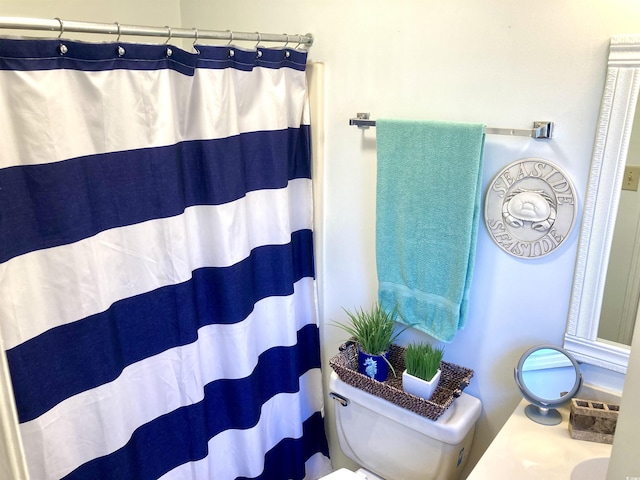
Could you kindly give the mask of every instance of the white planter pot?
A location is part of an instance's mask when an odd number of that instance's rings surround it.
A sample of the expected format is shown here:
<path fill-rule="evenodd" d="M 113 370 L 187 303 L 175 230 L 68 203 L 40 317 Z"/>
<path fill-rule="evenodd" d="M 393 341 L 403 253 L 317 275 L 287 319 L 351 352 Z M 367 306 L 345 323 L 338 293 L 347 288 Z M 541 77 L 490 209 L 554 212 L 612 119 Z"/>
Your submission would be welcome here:
<path fill-rule="evenodd" d="M 408 393 L 427 400 L 431 398 L 437 387 L 441 376 L 441 370 L 439 369 L 430 382 L 428 382 L 412 375 L 408 374 L 405 369 L 402 379 L 403 390 Z"/>

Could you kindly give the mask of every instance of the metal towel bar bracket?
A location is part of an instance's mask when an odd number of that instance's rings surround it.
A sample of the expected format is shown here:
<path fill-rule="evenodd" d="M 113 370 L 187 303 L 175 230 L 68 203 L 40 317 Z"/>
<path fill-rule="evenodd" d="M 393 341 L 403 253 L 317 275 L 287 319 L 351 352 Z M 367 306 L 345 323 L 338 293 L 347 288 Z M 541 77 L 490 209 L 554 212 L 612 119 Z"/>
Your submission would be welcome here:
<path fill-rule="evenodd" d="M 485 127 L 485 134 L 492 134 L 516 136 L 524 136 L 536 139 L 548 139 L 552 138 L 554 123 L 546 121 L 535 121 L 532 129 L 519 129 L 503 128 Z M 356 118 L 349 119 L 349 125 L 356 126 L 361 129 L 365 129 L 376 126 L 376 121 L 371 119 L 369 113 L 357 113 Z"/>

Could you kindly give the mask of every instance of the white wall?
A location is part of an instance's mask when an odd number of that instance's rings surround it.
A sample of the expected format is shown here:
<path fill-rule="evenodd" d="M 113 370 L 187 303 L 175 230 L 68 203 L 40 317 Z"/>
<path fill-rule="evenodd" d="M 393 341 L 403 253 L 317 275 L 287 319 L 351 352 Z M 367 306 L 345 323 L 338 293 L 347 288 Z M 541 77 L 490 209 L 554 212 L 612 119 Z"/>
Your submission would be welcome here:
<path fill-rule="evenodd" d="M 317 229 L 324 246 L 319 275 L 323 322 L 342 319 L 342 307 L 367 306 L 375 300 L 377 287 L 375 264 L 375 128 L 364 133 L 347 125 L 349 118 L 364 110 L 374 117 L 417 118 L 479 122 L 489 125 L 525 128 L 538 119 L 556 122 L 555 138 L 550 142 L 493 136 L 487 138 L 483 190 L 500 168 L 519 158 L 540 157 L 556 163 L 573 179 L 581 207 L 583 203 L 606 66 L 609 38 L 616 34 L 639 32 L 640 3 L 630 0 L 599 1 L 529 2 L 507 0 L 442 2 L 433 0 L 358 0 L 288 1 L 233 0 L 225 3 L 202 0 L 182 0 L 183 26 L 251 31 L 314 33 L 316 41 L 310 52 L 310 60 L 325 62 L 325 178 L 319 179 L 324 196 L 324 215 Z M 510 257 L 493 244 L 484 228 L 480 229 L 469 325 L 447 348 L 445 359 L 475 369 L 475 377 L 467 391 L 483 400 L 484 413 L 479 422 L 470 466 L 474 464 L 518 403 L 520 397 L 513 382 L 513 368 L 523 351 L 534 344 L 547 343 L 561 345 L 567 315 L 578 236 L 578 227 L 559 251 L 543 259 L 527 261 Z M 344 334 L 336 328 L 323 327 L 324 361 L 334 355 Z M 331 430 L 332 455 L 337 464 L 347 464 L 337 450 L 335 432 Z M 327 403 L 328 420 L 332 420 L 332 405 Z M 606 380 L 610 374 L 598 372 Z"/>
<path fill-rule="evenodd" d="M 316 228 L 323 248 L 319 269 L 321 321 L 342 319 L 342 307 L 369 306 L 376 298 L 377 284 L 375 268 L 375 128 L 364 133 L 346 124 L 356 112 L 369 111 L 374 118 L 388 117 L 483 122 L 491 126 L 528 128 L 534 120 L 551 120 L 557 124 L 553 141 L 489 136 L 486 143 L 483 191 L 500 168 L 520 158 L 539 157 L 557 163 L 573 180 L 582 206 L 604 79 L 609 38 L 615 34 L 639 33 L 640 3 L 635 0 L 577 0 L 528 2 L 509 0 L 459 0 L 448 2 L 432 0 L 313 0 L 217 0 L 149 0 L 94 2 L 79 0 L 0 0 L 0 15 L 55 17 L 83 20 L 191 27 L 225 30 L 300 33 L 312 32 L 316 39 L 309 60 L 325 63 L 325 141 L 324 176 L 315 183 L 324 197 L 324 214 Z M 476 370 L 468 392 L 483 400 L 484 412 L 479 422 L 469 467 L 479 458 L 520 399 L 513 381 L 513 368 L 522 352 L 535 343 L 562 344 L 577 246 L 578 227 L 559 251 L 543 259 L 527 261 L 511 257 L 494 245 L 483 226 L 479 234 L 471 308 L 467 326 L 447 348 L 444 359 Z M 322 333 L 324 362 L 335 353 L 344 333 L 324 324 Z M 331 453 L 337 465 L 349 465 L 339 453 L 333 428 L 330 432 Z M 332 421 L 332 404 L 327 403 L 327 418 Z"/>
<path fill-rule="evenodd" d="M 625 394 L 622 400 L 614 440 L 612 453 L 607 474 L 607 480 L 630 479 L 638 478 L 640 474 L 640 457 L 638 453 L 638 432 L 640 428 L 640 417 L 637 412 L 638 398 L 640 394 L 640 328 L 636 328 L 633 335 L 632 342 L 633 348 L 630 357 L 624 389 Z"/>

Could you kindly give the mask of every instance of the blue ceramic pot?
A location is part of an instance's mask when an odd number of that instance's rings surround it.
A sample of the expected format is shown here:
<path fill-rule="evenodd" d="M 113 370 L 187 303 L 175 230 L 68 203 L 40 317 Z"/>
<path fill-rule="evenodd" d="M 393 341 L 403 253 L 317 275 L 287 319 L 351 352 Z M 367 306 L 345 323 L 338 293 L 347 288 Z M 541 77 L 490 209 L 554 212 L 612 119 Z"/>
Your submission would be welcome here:
<path fill-rule="evenodd" d="M 358 346 L 358 372 L 367 376 L 373 379 L 381 382 L 385 381 L 388 375 L 389 366 L 385 358 L 388 358 L 388 351 L 381 355 L 371 355 L 364 352 Z"/>

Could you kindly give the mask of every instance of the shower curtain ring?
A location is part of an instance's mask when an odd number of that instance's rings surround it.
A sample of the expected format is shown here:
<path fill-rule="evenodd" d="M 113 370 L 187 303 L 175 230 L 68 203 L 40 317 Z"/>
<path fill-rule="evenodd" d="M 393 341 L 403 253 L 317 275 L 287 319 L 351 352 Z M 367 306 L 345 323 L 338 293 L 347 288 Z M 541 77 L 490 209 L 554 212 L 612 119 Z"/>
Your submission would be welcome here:
<path fill-rule="evenodd" d="M 64 23 L 59 17 L 55 17 L 55 19 L 59 22 L 60 26 L 60 29 L 59 27 L 60 32 L 58 36 L 60 39 L 64 32 Z"/>
<path fill-rule="evenodd" d="M 192 46 L 193 49 L 199 56 L 200 52 L 196 46 L 196 44 L 198 40 L 199 33 L 197 28 L 192 29 L 195 31 L 195 37 Z"/>
<path fill-rule="evenodd" d="M 168 29 L 168 37 L 166 41 L 163 43 L 168 44 L 171 39 L 172 35 L 171 27 L 167 25 L 164 27 Z"/>
<path fill-rule="evenodd" d="M 290 35 L 286 33 L 282 34 L 286 36 L 286 42 L 282 48 L 283 48 L 283 49 L 287 47 L 287 46 L 290 42 Z"/>
<path fill-rule="evenodd" d="M 258 32 L 254 32 L 257 34 L 258 38 L 258 40 L 254 48 L 256 49 L 257 54 L 257 58 L 261 58 L 263 54 L 263 52 L 258 48 L 261 41 L 261 34 Z"/>
<path fill-rule="evenodd" d="M 302 39 L 303 39 L 302 35 L 298 34 L 297 33 L 298 38 L 298 42 L 294 48 L 295 49 L 297 50 L 298 48 L 302 43 Z"/>
<path fill-rule="evenodd" d="M 228 42 L 227 45 L 231 45 L 231 44 L 233 41 L 233 32 L 231 30 L 227 30 L 225 31 L 229 32 L 230 37 Z"/>
<path fill-rule="evenodd" d="M 120 41 L 121 33 L 121 27 L 119 23 L 120 22 L 115 22 L 115 24 L 117 28 L 117 37 L 116 42 L 118 42 Z"/>

